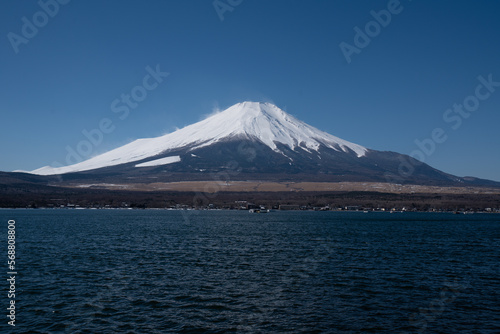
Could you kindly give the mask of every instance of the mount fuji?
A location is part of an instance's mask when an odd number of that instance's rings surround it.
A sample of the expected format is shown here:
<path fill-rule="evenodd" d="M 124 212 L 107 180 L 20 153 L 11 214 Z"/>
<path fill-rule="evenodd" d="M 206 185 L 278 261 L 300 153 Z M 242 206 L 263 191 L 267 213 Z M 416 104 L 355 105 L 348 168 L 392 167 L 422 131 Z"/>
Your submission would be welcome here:
<path fill-rule="evenodd" d="M 332 182 L 346 181 L 359 182 L 384 182 L 452 186 L 475 185 L 492 185 L 496 182 L 471 178 L 463 178 L 444 173 L 406 155 L 390 152 L 372 150 L 329 134 L 307 124 L 288 114 L 273 104 L 257 102 L 241 102 L 201 121 L 160 137 L 135 140 L 128 144 L 76 164 L 63 167 L 42 167 L 28 173 L 47 176 L 55 175 L 69 182 L 131 182 L 135 183 L 214 180 L 220 178 L 235 180 L 311 181 Z"/>

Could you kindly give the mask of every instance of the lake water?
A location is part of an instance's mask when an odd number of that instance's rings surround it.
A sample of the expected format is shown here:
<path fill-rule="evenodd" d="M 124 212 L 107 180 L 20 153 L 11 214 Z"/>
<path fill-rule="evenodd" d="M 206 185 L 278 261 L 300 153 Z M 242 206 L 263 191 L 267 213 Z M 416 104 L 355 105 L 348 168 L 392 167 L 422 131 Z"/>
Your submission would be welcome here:
<path fill-rule="evenodd" d="M 268 214 L 228 211 L 98 210 L 0 210 L 4 235 L 1 239 L 5 257 L 3 275 L 7 279 L 7 220 L 16 220 L 16 333 L 284 333 L 500 333 L 500 214 L 457 215 L 438 213 L 273 212 Z M 5 332 L 15 329 L 7 324 L 8 283 L 5 283 L 1 307 L 5 314 L 0 328 Z"/>

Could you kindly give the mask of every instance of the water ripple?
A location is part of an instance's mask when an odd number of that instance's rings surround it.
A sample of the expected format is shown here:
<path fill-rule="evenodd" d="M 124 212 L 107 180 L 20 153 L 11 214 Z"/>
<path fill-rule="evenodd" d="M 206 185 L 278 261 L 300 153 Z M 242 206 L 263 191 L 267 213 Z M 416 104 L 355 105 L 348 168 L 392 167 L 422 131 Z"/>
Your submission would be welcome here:
<path fill-rule="evenodd" d="M 470 215 L 466 217 L 441 214 L 368 214 L 322 212 L 276 213 L 265 215 L 250 215 L 244 212 L 201 212 L 187 224 L 180 212 L 164 211 L 36 210 L 1 210 L 3 219 L 16 219 L 19 253 L 18 330 L 27 333 L 262 333 L 266 332 L 321 333 L 380 333 L 397 332 L 420 333 L 496 333 L 500 327 L 499 279 L 500 229 L 498 215 Z"/>

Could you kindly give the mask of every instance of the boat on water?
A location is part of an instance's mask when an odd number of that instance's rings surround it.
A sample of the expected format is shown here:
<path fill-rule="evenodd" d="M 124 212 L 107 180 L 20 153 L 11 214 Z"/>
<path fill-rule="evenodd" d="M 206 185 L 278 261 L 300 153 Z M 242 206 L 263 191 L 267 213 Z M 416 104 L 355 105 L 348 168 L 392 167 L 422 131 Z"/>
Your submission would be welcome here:
<path fill-rule="evenodd" d="M 268 213 L 270 212 L 269 209 L 249 209 L 249 213 Z"/>

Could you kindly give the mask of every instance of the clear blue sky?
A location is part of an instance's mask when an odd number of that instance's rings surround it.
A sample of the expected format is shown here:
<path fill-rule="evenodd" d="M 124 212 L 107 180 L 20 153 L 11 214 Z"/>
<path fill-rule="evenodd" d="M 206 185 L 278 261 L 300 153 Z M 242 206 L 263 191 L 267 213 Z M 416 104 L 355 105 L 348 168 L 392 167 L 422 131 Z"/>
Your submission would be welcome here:
<path fill-rule="evenodd" d="M 402 0 L 398 8 L 390 1 L 347 1 L 242 0 L 220 0 L 220 3 L 233 3 L 232 9 L 218 14 L 212 0 L 184 1 L 73 1 L 59 6 L 57 14 L 53 5 L 48 7 L 53 16 L 39 13 L 42 9 L 37 1 L 4 1 L 0 17 L 0 123 L 0 170 L 9 171 L 17 169 L 31 170 L 57 161 L 64 164 L 68 146 L 74 148 L 85 138 L 81 131 L 96 129 L 103 118 L 111 119 L 114 130 L 103 135 L 102 143 L 91 148 L 93 156 L 138 138 L 158 136 L 197 121 L 217 106 L 222 109 L 244 100 L 269 101 L 311 125 L 347 140 L 372 148 L 409 154 L 418 148 L 414 141 L 428 139 L 435 128 L 442 128 L 448 138 L 424 158 L 431 166 L 459 176 L 470 175 L 500 181 L 500 87 L 493 87 L 493 91 L 458 125 L 457 113 L 446 115 L 456 120 L 446 122 L 443 118 L 447 109 L 475 94 L 479 75 L 500 82 L 500 3 L 496 1 L 446 1 Z M 154 69 L 158 63 L 161 71 L 171 73 L 122 120 L 111 108 L 111 102 L 142 84 L 147 65 Z M 387 10 L 388 6 L 393 10 L 391 21 L 378 31 L 373 29 L 370 43 L 351 55 L 351 63 L 347 62 L 339 45 L 343 42 L 354 46 L 355 27 L 377 29 L 371 11 Z M 36 34 L 25 27 L 26 21 L 39 23 Z"/>

